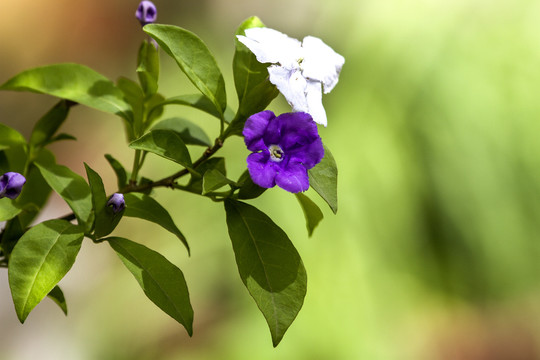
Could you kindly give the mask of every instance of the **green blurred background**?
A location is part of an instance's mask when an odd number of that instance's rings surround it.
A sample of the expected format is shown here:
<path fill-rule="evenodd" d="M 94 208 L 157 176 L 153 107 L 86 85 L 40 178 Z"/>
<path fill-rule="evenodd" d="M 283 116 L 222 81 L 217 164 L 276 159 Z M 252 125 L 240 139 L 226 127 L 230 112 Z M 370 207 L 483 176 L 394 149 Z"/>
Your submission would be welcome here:
<path fill-rule="evenodd" d="M 399 359 L 501 359 L 540 359 L 540 100 L 540 1 L 433 0 L 255 1 L 242 0 L 156 1 L 159 22 L 180 25 L 198 34 L 216 55 L 226 79 L 229 101 L 234 106 L 236 100 L 231 71 L 234 29 L 246 18 L 256 14 L 269 26 L 298 38 L 308 35 L 319 36 L 347 59 L 337 87 L 323 98 L 330 125 L 320 133 L 338 162 L 340 209 L 335 217 L 311 189 L 307 194 L 321 206 L 326 217 L 309 239 L 303 217 L 294 196 L 274 188 L 252 203 L 270 215 L 288 233 L 302 256 L 308 273 L 308 292 L 304 307 L 277 349 L 273 350 L 267 325 L 239 279 L 221 206 L 195 196 L 163 190 L 156 192 L 190 242 L 193 255 L 188 258 L 181 244 L 158 226 L 127 218 L 115 232 L 162 252 L 185 272 L 195 313 L 194 336 L 189 338 L 182 327 L 150 303 L 109 247 L 85 242 L 75 266 L 62 282 L 70 313 L 67 319 L 49 299 L 38 306 L 23 326 L 18 323 L 10 297 L 6 271 L 0 271 L 0 359 Z M 120 75 L 135 79 L 135 56 L 143 34 L 133 15 L 139 1 L 3 0 L 0 27 L 0 83 L 26 68 L 61 62 L 81 62 L 115 80 Z M 80 107 L 74 109 L 64 130 L 78 137 L 79 141 L 59 143 L 54 148 L 58 161 L 84 175 L 83 160 L 103 175 L 108 193 L 114 191 L 115 179 L 102 154 L 110 153 L 129 166 L 133 156 L 126 147 L 119 118 Z M 34 122 L 56 101 L 50 97 L 23 93 L 1 93 L 0 120 L 28 136 Z M 161 91 L 169 97 L 194 91 L 171 60 L 162 54 Z M 232 178 L 244 171 L 246 151 L 240 138 L 234 138 L 224 150 Z M 212 119 L 183 108 L 170 108 L 167 115 L 194 119 L 214 137 L 220 126 Z M 176 170 L 170 163 L 153 158 L 142 172 L 156 178 Z M 69 210 L 54 196 L 41 220 L 63 215 Z M 279 113 L 289 109 L 280 96 L 269 108 Z"/>

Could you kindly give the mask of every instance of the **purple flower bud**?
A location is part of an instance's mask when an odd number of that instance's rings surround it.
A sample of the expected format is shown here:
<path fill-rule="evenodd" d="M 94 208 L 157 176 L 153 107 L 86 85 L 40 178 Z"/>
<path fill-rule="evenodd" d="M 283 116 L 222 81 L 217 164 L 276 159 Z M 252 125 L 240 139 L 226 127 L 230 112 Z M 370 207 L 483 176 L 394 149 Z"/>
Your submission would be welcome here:
<path fill-rule="evenodd" d="M 114 193 L 110 198 L 107 203 L 107 206 L 111 206 L 114 213 L 116 214 L 124 210 L 125 208 L 125 202 L 123 194 L 119 193 Z"/>
<path fill-rule="evenodd" d="M 135 15 L 141 24 L 143 26 L 147 24 L 155 22 L 157 18 L 157 10 L 155 5 L 150 1 L 144 0 L 140 2 Z"/>
<path fill-rule="evenodd" d="M 11 199 L 14 199 L 18 197 L 22 190 L 22 188 L 26 181 L 26 178 L 22 175 L 18 173 L 14 172 L 7 172 L 0 177 L 0 198 L 7 197 Z"/>

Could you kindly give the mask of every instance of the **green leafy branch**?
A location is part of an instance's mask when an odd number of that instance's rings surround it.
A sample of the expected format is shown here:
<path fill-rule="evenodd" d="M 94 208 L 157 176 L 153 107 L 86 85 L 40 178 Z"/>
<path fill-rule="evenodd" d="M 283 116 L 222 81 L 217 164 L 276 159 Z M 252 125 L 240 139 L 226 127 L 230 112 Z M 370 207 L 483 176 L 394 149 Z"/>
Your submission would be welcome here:
<path fill-rule="evenodd" d="M 159 253 L 125 238 L 110 235 L 124 216 L 138 218 L 157 224 L 171 233 L 191 252 L 187 239 L 166 209 L 150 195 L 154 188 L 164 187 L 196 194 L 224 204 L 228 230 L 241 279 L 268 323 L 274 347 L 278 344 L 302 307 L 307 287 L 307 276 L 300 256 L 286 233 L 263 212 L 243 201 L 257 198 L 266 190 L 254 184 L 246 170 L 236 181 L 228 178 L 224 158 L 215 156 L 230 136 L 241 135 L 246 119 L 253 114 L 264 110 L 279 92 L 268 80 L 267 70 L 244 45 L 236 41 L 233 70 L 239 105 L 235 115 L 227 106 L 225 81 L 214 57 L 202 40 L 192 33 L 176 26 L 151 24 L 143 28 L 175 62 L 200 93 L 165 98 L 159 91 L 159 53 L 152 43 L 144 41 L 138 51 L 137 82 L 122 77 L 115 83 L 90 68 L 77 64 L 57 64 L 26 70 L 1 85 L 0 90 L 27 91 L 55 96 L 62 99 L 37 122 L 28 141 L 15 130 L 0 123 L 0 171 L 18 171 L 28 180 L 17 200 L 0 199 L 0 221 L 8 222 L 0 235 L 0 267 L 8 267 L 8 278 L 17 315 L 23 323 L 34 307 L 47 295 L 67 314 L 66 301 L 58 283 L 72 267 L 85 237 L 97 243 L 108 243 L 135 278 L 148 298 L 166 313 L 183 325 L 190 336 L 193 332 L 193 313 L 186 281 L 181 270 Z M 134 150 L 133 166 L 130 173 L 110 154 L 105 155 L 117 178 L 117 192 L 124 194 L 125 210 L 115 213 L 107 203 L 109 198 L 100 175 L 85 163 L 87 180 L 56 161 L 47 146 L 57 141 L 76 139 L 69 134 L 57 133 L 76 103 L 116 115 L 123 121 L 129 148 Z M 337 209 L 337 167 L 329 149 L 325 148 L 324 160 L 309 171 L 311 186 L 335 213 Z M 207 113 L 219 120 L 219 133 L 213 142 L 197 124 L 181 118 L 161 119 L 164 107 L 170 105 L 188 106 Z M 182 167 L 172 174 L 156 181 L 140 176 L 148 154 L 158 155 Z M 73 211 L 66 216 L 32 225 L 52 191 L 56 192 Z M 306 227 L 310 236 L 324 216 L 319 206 L 304 194 L 296 194 L 297 199 L 306 217 Z M 247 28 L 265 26 L 253 16 L 240 25 L 236 33 L 241 36 Z M 187 146 L 205 146 L 201 156 L 193 162 Z M 180 185 L 176 181 L 189 175 L 188 184 Z"/>

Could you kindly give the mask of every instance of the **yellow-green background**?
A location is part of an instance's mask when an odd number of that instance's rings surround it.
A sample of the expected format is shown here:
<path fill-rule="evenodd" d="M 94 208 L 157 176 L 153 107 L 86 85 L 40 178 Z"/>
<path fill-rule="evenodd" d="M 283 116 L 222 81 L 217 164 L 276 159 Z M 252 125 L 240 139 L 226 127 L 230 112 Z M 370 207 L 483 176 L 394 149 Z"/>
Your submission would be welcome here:
<path fill-rule="evenodd" d="M 274 188 L 252 203 L 270 215 L 287 232 L 301 254 L 308 272 L 308 291 L 304 307 L 277 349 L 273 349 L 266 323 L 239 280 L 221 206 L 195 196 L 164 190 L 155 192 L 191 243 L 192 257 L 188 257 L 182 245 L 171 235 L 155 225 L 127 218 L 115 233 L 161 251 L 185 272 L 195 313 L 194 336 L 189 339 L 184 329 L 147 300 L 132 277 L 106 244 L 96 245 L 86 241 L 73 268 L 61 283 L 68 301 L 69 316 L 65 318 L 50 300 L 44 300 L 21 326 L 17 321 L 10 297 L 6 271 L 0 268 L 0 359 L 397 359 L 539 359 L 540 351 L 540 1 L 435 0 L 337 1 L 294 0 L 256 1 L 245 0 L 157 1 L 160 22 L 182 26 L 200 35 L 215 54 L 227 81 L 229 102 L 236 102 L 231 70 L 234 31 L 244 18 L 256 14 L 269 26 L 298 38 L 311 34 L 321 38 L 347 59 L 337 87 L 323 99 L 330 124 L 319 131 L 339 165 L 339 211 L 336 217 L 312 191 L 307 193 L 322 207 L 325 219 L 308 239 L 301 210 L 292 195 Z M 135 78 L 135 55 L 143 34 L 133 15 L 138 1 L 3 0 L 0 24 L 0 83 L 26 68 L 58 62 L 81 62 L 115 80 L 119 75 Z M 80 141 L 59 143 L 53 147 L 58 161 L 83 174 L 83 160 L 103 175 L 108 192 L 114 191 L 115 180 L 102 154 L 110 153 L 129 166 L 133 156 L 126 147 L 119 118 L 80 107 L 74 109 L 63 130 L 77 136 Z M 0 120 L 28 136 L 33 124 L 56 100 L 34 94 L 0 93 Z M 170 96 L 194 91 L 172 61 L 162 54 L 161 92 Z M 224 150 L 232 178 L 243 172 L 246 153 L 240 138 L 234 138 Z M 213 119 L 179 107 L 168 109 L 168 115 L 190 117 L 214 136 L 219 127 Z M 156 178 L 176 170 L 170 163 L 150 157 L 142 174 Z M 54 196 L 41 220 L 63 215 L 69 210 Z M 289 110 L 281 96 L 269 107 L 278 113 Z"/>

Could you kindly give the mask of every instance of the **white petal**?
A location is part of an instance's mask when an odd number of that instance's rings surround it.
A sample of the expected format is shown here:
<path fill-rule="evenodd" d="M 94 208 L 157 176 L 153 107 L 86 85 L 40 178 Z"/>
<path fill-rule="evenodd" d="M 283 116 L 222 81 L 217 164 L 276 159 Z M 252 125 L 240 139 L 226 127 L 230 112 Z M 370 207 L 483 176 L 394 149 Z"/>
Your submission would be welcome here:
<path fill-rule="evenodd" d="M 255 55 L 258 61 L 262 63 L 278 63 L 285 67 L 290 69 L 298 67 L 297 61 L 301 56 L 302 48 L 299 40 L 291 38 L 284 34 L 276 30 L 268 28 L 251 28 L 245 30 L 245 36 L 237 35 L 238 40 L 248 47 Z"/>
<path fill-rule="evenodd" d="M 308 36 L 303 39 L 302 45 L 304 53 L 304 58 L 301 66 L 303 70 L 303 74 L 306 78 L 322 82 L 324 89 L 324 93 L 329 93 L 338 82 L 339 74 L 345 61 L 345 59 L 322 41 L 319 38 Z"/>
<path fill-rule="evenodd" d="M 325 110 L 322 103 L 322 92 L 321 83 L 317 81 L 312 81 L 308 80 L 306 90 L 306 96 L 308 108 L 307 112 L 312 116 L 315 122 L 322 125 L 326 127 L 327 125 L 327 119 Z"/>
<path fill-rule="evenodd" d="M 306 79 L 304 78 L 299 70 L 289 70 L 277 65 L 273 65 L 268 68 L 269 75 L 269 81 L 276 86 L 283 95 L 294 111 L 302 111 L 307 112 L 308 108 L 308 105 L 306 97 Z"/>

